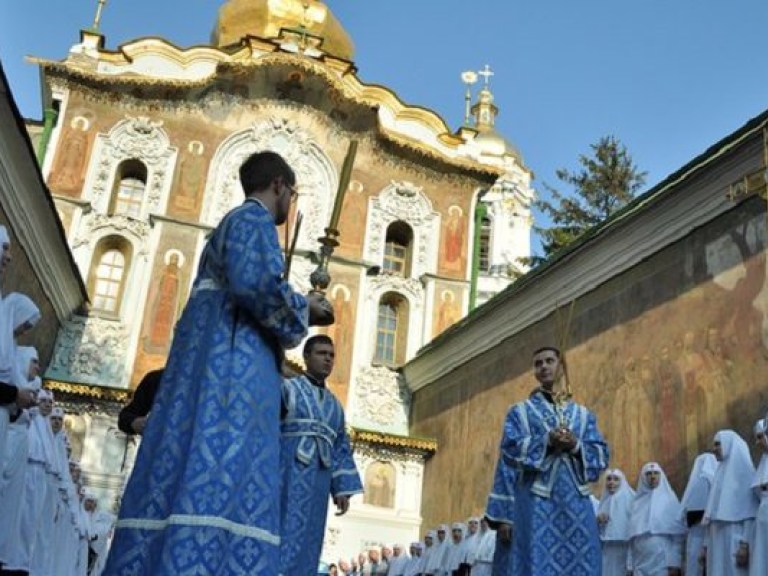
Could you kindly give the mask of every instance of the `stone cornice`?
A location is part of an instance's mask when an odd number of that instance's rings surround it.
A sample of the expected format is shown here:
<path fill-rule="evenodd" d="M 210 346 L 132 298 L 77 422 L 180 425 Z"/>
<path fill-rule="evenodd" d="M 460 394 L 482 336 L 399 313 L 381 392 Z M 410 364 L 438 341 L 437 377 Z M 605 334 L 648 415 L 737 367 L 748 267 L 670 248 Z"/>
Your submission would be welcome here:
<path fill-rule="evenodd" d="M 147 98 L 183 99 L 191 91 L 197 91 L 213 85 L 220 79 L 226 83 L 238 77 L 247 80 L 267 69 L 278 69 L 286 66 L 320 78 L 326 83 L 327 99 L 338 109 L 341 102 L 371 111 L 378 120 L 378 131 L 384 142 L 399 149 L 420 155 L 447 168 L 490 184 L 503 175 L 505 170 L 463 157 L 459 152 L 462 141 L 448 137 L 450 129 L 443 118 L 433 111 L 423 107 L 405 104 L 394 92 L 382 86 L 360 82 L 353 67 L 341 72 L 324 62 L 285 52 L 258 54 L 242 49 L 232 54 L 213 47 L 197 47 L 183 50 L 158 38 L 147 38 L 121 46 L 119 53 L 99 51 L 98 58 L 84 61 L 82 57 L 74 58 L 59 62 L 36 58 L 29 59 L 41 66 L 46 76 L 80 84 L 102 92 L 108 86 L 141 89 Z M 196 67 L 200 72 L 182 77 L 166 77 L 145 75 L 132 67 L 134 60 L 151 54 L 175 64 L 181 71 Z M 416 125 L 422 133 L 429 134 L 430 138 L 418 138 L 408 134 L 408 125 Z M 115 70 L 110 73 L 96 70 L 95 65 L 100 62 L 109 63 Z M 291 86 L 286 85 L 282 98 L 291 98 Z M 276 85 L 273 73 L 267 83 L 270 87 Z M 363 115 L 361 109 L 354 116 Z M 254 87 L 259 83 L 249 82 Z"/>
<path fill-rule="evenodd" d="M 734 205 L 728 197 L 730 183 L 764 165 L 762 132 L 768 124 L 768 113 L 764 113 L 741 129 L 717 144 L 637 200 L 626 210 L 542 268 L 521 279 L 430 343 L 402 369 L 409 389 L 414 392 L 437 381 L 442 377 L 556 311 L 559 307 L 588 293 L 668 246 L 680 240 L 697 228 L 732 209 Z M 740 155 L 731 154 L 736 148 L 744 152 Z"/>
<path fill-rule="evenodd" d="M 54 202 L 44 182 L 28 137 L 24 128 L 24 122 L 13 100 L 4 74 L 0 70 L 0 126 L 5 127 L 0 133 L 0 201 L 9 218 L 12 229 L 29 260 L 45 293 L 50 300 L 60 323 L 66 320 L 87 301 L 87 291 L 67 244 L 65 233 L 58 218 Z"/>

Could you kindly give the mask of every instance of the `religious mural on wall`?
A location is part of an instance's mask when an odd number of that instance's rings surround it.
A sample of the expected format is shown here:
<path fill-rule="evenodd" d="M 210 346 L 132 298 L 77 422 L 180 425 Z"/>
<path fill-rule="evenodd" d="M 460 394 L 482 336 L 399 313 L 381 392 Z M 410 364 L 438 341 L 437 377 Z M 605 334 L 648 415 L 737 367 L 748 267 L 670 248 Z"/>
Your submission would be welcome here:
<path fill-rule="evenodd" d="M 660 461 L 675 488 L 681 495 L 695 455 L 711 448 L 715 432 L 731 427 L 751 442 L 752 424 L 768 410 L 768 273 L 766 269 L 766 218 L 764 202 L 755 198 L 599 288 L 577 302 L 568 359 L 575 399 L 594 410 L 611 450 L 611 466 L 621 468 L 633 484 L 646 461 Z M 411 433 L 436 438 L 441 448 L 426 468 L 422 513 L 428 525 L 483 510 L 492 479 L 504 416 L 510 404 L 525 399 L 536 384 L 528 365 L 533 348 L 555 340 L 555 322 L 552 317 L 501 343 L 493 351 L 467 365 L 433 391 L 415 394 Z M 473 450 L 467 450 L 466 439 L 471 430 L 474 440 Z M 458 500 L 461 504 L 446 507 L 445 502 Z"/>
<path fill-rule="evenodd" d="M 345 283 L 335 283 L 328 289 L 328 297 L 333 306 L 335 317 L 335 323 L 327 328 L 326 332 L 334 341 L 336 355 L 334 369 L 329 378 L 329 384 L 332 390 L 342 404 L 346 406 L 351 370 L 355 320 L 355 295 Z"/>
<path fill-rule="evenodd" d="M 49 180 L 49 184 L 53 192 L 80 198 L 91 146 L 92 138 L 90 112 L 83 113 L 74 115 L 72 119 L 64 128 L 60 137 L 60 143 L 57 150 L 56 157 Z"/>
<path fill-rule="evenodd" d="M 433 316 L 433 336 L 434 338 L 462 318 L 462 309 L 460 295 L 456 290 L 445 288 L 439 285 L 436 289 L 435 306 L 435 313 Z"/>
<path fill-rule="evenodd" d="M 344 201 L 339 227 L 342 232 L 339 239 L 340 245 L 338 250 L 340 255 L 356 257 L 362 250 L 365 235 L 368 201 L 363 182 L 359 180 L 351 180 Z M 355 172 L 359 172 L 358 167 Z"/>
<path fill-rule="evenodd" d="M 467 218 L 463 209 L 456 205 L 451 205 L 447 211 L 447 215 L 444 219 L 442 234 L 441 255 L 441 260 L 442 268 L 449 272 L 456 273 L 460 273 L 464 271 L 466 258 L 467 246 Z"/>
<path fill-rule="evenodd" d="M 164 233 L 156 252 L 147 297 L 131 382 L 134 387 L 147 372 L 164 366 L 169 352 L 175 326 L 184 308 L 195 270 L 195 248 L 197 240 L 195 231 L 165 223 Z"/>
<path fill-rule="evenodd" d="M 204 143 L 199 140 L 190 140 L 180 155 L 171 205 L 170 204 L 168 212 L 191 217 L 196 217 L 201 205 L 209 159 Z"/>
<path fill-rule="evenodd" d="M 363 500 L 365 504 L 385 508 L 394 508 L 396 481 L 396 472 L 394 467 L 391 463 L 382 461 L 375 461 L 368 465 L 365 471 L 364 478 L 364 489 Z"/>
<path fill-rule="evenodd" d="M 632 479 L 646 461 L 655 460 L 661 462 L 673 484 L 682 488 L 687 478 L 689 465 L 700 452 L 711 449 L 714 434 L 722 428 L 733 428 L 748 437 L 752 423 L 768 406 L 768 392 L 765 388 L 768 378 L 768 284 L 766 261 L 765 214 L 758 214 L 690 248 L 679 265 L 706 275 L 708 280 L 627 322 L 613 327 L 575 348 L 568 359 L 573 371 L 583 383 L 581 397 L 596 410 L 603 429 L 613 448 L 613 464 L 625 470 Z"/>

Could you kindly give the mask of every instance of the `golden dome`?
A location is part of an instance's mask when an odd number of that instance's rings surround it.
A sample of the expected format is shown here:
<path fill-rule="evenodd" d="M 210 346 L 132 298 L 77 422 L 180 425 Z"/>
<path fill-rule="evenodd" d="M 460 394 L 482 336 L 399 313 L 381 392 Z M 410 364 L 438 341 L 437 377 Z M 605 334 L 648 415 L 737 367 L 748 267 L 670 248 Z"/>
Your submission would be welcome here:
<path fill-rule="evenodd" d="M 318 48 L 331 56 L 351 61 L 354 54 L 354 46 L 350 38 L 339 22 L 324 3 L 318 0 L 229 0 L 220 8 L 216 25 L 212 34 L 211 43 L 220 47 L 236 44 L 245 36 L 252 36 L 265 39 L 278 39 L 283 29 L 295 30 L 304 27 L 309 35 L 322 38 L 322 43 Z"/>
<path fill-rule="evenodd" d="M 484 155 L 502 157 L 508 155 L 512 156 L 522 164 L 522 156 L 518 148 L 508 140 L 491 128 L 480 131 L 474 139 L 474 141 Z"/>

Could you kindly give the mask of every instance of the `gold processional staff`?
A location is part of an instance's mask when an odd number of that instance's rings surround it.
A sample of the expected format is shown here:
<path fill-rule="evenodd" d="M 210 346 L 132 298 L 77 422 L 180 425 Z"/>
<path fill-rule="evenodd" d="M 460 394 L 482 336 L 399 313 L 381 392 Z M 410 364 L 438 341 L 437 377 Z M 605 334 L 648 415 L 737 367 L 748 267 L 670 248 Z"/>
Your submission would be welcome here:
<path fill-rule="evenodd" d="M 339 244 L 338 239 L 340 235 L 338 226 L 344 199 L 350 180 L 358 145 L 357 140 L 351 140 L 347 152 L 340 175 L 338 187 L 329 224 L 324 230 L 326 235 L 318 239 L 320 246 L 318 267 L 310 274 L 310 281 L 313 291 L 324 294 L 331 281 L 331 277 L 328 270 L 330 259 L 335 249 Z M 287 239 L 287 229 L 286 233 L 286 248 L 288 252 L 285 267 L 285 277 L 288 278 L 299 232 L 303 218 L 302 213 L 297 213 L 292 241 L 289 249 Z"/>

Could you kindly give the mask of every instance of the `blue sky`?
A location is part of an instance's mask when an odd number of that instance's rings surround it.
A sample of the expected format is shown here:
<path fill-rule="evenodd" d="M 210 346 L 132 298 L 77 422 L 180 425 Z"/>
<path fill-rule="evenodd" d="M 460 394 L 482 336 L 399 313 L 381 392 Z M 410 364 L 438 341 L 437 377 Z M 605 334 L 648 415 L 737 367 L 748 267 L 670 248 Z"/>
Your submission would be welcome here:
<path fill-rule="evenodd" d="M 768 83 L 764 61 L 768 0 L 385 0 L 329 0 L 329 5 L 355 41 L 358 72 L 363 81 L 385 85 L 396 91 L 404 101 L 434 109 L 455 129 L 463 118 L 463 87 L 459 78 L 461 71 L 489 64 L 496 74 L 491 83 L 499 109 L 498 130 L 517 145 L 536 177 L 534 185 L 542 192 L 542 182 L 558 186 L 554 171 L 561 167 L 576 169 L 578 154 L 589 152 L 589 145 L 605 135 L 616 135 L 628 148 L 638 167 L 648 172 L 648 186 L 654 184 L 768 107 Z M 0 4 L 0 56 L 23 115 L 40 118 L 38 70 L 23 61 L 26 54 L 61 60 L 93 17 L 97 0 L 3 0 Z M 181 46 L 207 43 L 221 0 L 108 0 L 101 26 L 110 48 L 140 36 L 159 35 Z"/>

